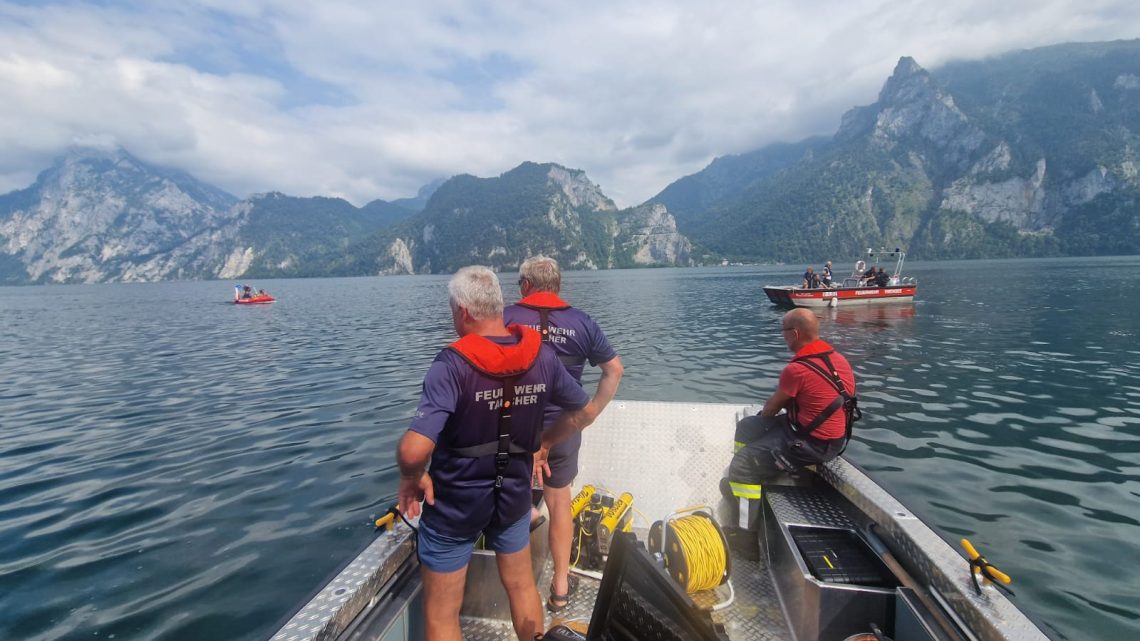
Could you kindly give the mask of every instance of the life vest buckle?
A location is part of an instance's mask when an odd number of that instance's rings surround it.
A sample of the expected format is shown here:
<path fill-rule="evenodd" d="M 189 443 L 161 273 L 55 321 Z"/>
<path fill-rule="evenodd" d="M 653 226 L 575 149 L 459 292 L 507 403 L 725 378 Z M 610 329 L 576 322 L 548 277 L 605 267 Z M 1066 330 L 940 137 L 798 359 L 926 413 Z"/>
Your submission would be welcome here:
<path fill-rule="evenodd" d="M 494 488 L 498 489 L 502 488 L 503 484 L 504 477 L 501 475 L 497 475 L 496 478 Z"/>
<path fill-rule="evenodd" d="M 496 465 L 498 469 L 504 469 L 509 464 L 510 458 L 510 454 L 507 452 L 503 452 L 501 451 L 496 453 L 495 459 Z"/>

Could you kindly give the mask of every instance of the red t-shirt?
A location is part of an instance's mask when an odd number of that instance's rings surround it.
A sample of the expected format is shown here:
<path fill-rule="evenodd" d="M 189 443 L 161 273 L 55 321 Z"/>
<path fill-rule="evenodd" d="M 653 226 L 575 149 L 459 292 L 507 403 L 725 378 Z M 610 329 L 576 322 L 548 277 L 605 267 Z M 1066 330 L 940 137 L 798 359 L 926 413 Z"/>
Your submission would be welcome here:
<path fill-rule="evenodd" d="M 779 390 L 793 398 L 797 408 L 797 422 L 802 426 L 806 426 L 835 399 L 838 393 L 825 378 L 802 363 L 791 362 L 782 370 L 779 381 Z M 811 434 L 815 439 L 828 440 L 842 438 L 845 434 L 845 414 L 840 407 Z M 855 381 L 853 372 L 846 358 L 837 352 L 832 351 L 828 356 L 849 394 L 855 395 Z M 795 356 L 796 358 L 833 350 L 831 346 L 822 340 L 817 340 L 802 348 Z M 812 358 L 812 362 L 827 369 L 821 358 Z"/>

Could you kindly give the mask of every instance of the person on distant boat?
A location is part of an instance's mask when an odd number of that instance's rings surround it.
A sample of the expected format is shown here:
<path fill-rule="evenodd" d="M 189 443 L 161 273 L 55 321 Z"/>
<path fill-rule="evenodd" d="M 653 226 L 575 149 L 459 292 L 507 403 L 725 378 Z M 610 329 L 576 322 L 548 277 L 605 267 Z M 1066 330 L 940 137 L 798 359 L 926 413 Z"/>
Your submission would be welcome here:
<path fill-rule="evenodd" d="M 794 356 L 781 372 L 777 389 L 768 399 L 759 415 L 743 419 L 738 423 L 736 441 L 738 448 L 730 464 L 727 490 L 741 501 L 740 522 L 751 532 L 755 532 L 758 501 L 761 497 L 762 485 L 786 473 L 794 472 L 806 466 L 829 461 L 841 454 L 850 438 L 853 423 L 862 417 L 857 405 L 854 373 L 846 358 L 819 337 L 819 320 L 810 310 L 799 308 L 785 314 L 782 321 L 782 330 L 785 343 Z"/>
<path fill-rule="evenodd" d="M 244 299 L 249 299 L 253 297 L 252 287 L 248 285 L 244 285 L 243 288 L 241 298 Z"/>
<path fill-rule="evenodd" d="M 875 276 L 876 271 L 876 267 L 872 265 L 862 274 L 861 279 L 860 285 L 870 285 L 873 280 Z"/>
<path fill-rule="evenodd" d="M 831 288 L 833 280 L 832 265 L 831 261 L 826 261 L 824 268 L 823 267 L 821 282 L 824 288 Z"/>
<path fill-rule="evenodd" d="M 803 281 L 800 288 L 818 288 L 820 284 L 818 275 L 814 273 L 812 266 L 808 266 L 803 276 Z"/>
<path fill-rule="evenodd" d="M 520 267 L 518 283 L 522 299 L 504 310 L 504 322 L 525 325 L 539 331 L 554 350 L 573 378 L 580 383 L 587 362 L 600 368 L 601 374 L 593 399 L 596 411 L 600 413 L 615 395 L 624 371 L 621 361 L 600 327 L 588 314 L 573 307 L 559 297 L 561 278 L 559 265 L 552 257 L 536 256 L 525 260 Z M 547 607 L 552 613 L 566 608 L 577 584 L 577 578 L 569 576 L 569 568 L 573 538 L 573 520 L 571 514 L 571 484 L 578 472 L 578 455 L 582 437 L 577 434 L 556 446 L 544 457 L 545 465 L 534 473 L 542 479 L 544 488 L 543 497 L 550 515 L 549 541 L 554 571 Z M 560 413 L 559 408 L 548 406 L 545 418 L 546 425 L 552 425 Z"/>
<path fill-rule="evenodd" d="M 269 296 L 265 289 L 258 289 L 257 293 L 257 297 L 267 297 Z"/>
<path fill-rule="evenodd" d="M 496 274 L 487 267 L 473 266 L 459 269 L 448 285 L 453 327 L 460 338 L 438 354 L 425 377 L 420 402 L 409 427 L 398 447 L 397 460 L 401 475 L 398 492 L 400 512 L 410 519 L 421 514 L 417 545 L 424 595 L 425 636 L 428 641 L 460 641 L 459 614 L 463 599 L 466 571 L 476 541 L 482 532 L 488 549 L 494 550 L 502 583 L 506 590 L 516 634 L 521 641 L 530 641 L 543 631 L 544 616 L 533 574 L 529 547 L 533 454 L 545 450 L 590 425 L 597 413 L 590 398 L 536 331 L 521 325 L 504 325 L 502 291 Z M 550 403 L 563 409 L 554 425 L 543 431 L 544 408 Z"/>
<path fill-rule="evenodd" d="M 888 285 L 890 277 L 885 271 L 883 267 L 879 267 L 877 272 L 875 275 L 875 284 L 879 287 L 885 287 Z"/>

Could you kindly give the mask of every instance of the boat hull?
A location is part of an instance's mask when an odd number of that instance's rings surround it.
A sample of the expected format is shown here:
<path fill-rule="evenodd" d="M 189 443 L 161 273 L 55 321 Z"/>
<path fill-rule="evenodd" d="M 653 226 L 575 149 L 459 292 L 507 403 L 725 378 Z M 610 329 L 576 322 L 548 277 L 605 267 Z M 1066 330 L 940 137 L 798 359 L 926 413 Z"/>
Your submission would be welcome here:
<path fill-rule="evenodd" d="M 917 291 L 917 285 L 899 285 L 884 287 L 852 287 L 803 289 L 791 286 L 767 286 L 763 288 L 770 301 L 777 305 L 792 307 L 824 307 L 892 303 L 912 303 Z"/>
<path fill-rule="evenodd" d="M 237 299 L 233 301 L 236 304 L 242 305 L 259 304 L 265 304 L 272 303 L 276 300 L 271 296 L 258 296 L 253 298 L 243 299 Z"/>

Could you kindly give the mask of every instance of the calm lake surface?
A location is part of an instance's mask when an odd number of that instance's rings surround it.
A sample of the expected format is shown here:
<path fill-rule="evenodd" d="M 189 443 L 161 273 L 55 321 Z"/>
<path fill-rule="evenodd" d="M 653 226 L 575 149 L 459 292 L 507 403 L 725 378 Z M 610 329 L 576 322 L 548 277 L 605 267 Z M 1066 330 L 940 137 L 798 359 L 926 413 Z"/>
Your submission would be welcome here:
<path fill-rule="evenodd" d="M 394 501 L 397 475 L 392 451 L 414 409 L 423 375 L 438 349 L 453 340 L 444 276 L 260 281 L 280 302 L 266 306 L 233 306 L 229 281 L 0 288 L 0 640 L 97 639 L 261 639 L 373 535 L 370 520 Z M 822 310 L 822 334 L 852 360 L 865 416 L 847 453 L 951 542 L 966 535 L 1013 580 L 1018 601 L 1058 639 L 1140 639 L 1140 305 L 1140 257 L 1123 258 L 915 263 L 906 271 L 920 279 L 919 300 L 912 306 Z M 782 311 L 770 306 L 759 287 L 796 281 L 803 266 L 579 272 L 565 275 L 564 296 L 599 320 L 627 366 L 619 399 L 761 403 L 771 391 L 787 357 L 778 322 Z M 503 278 L 509 300 L 516 298 L 513 274 Z M 586 374 L 589 391 L 598 379 L 596 368 Z"/>

